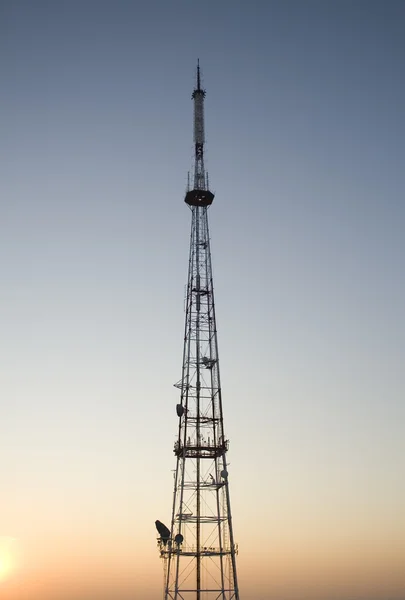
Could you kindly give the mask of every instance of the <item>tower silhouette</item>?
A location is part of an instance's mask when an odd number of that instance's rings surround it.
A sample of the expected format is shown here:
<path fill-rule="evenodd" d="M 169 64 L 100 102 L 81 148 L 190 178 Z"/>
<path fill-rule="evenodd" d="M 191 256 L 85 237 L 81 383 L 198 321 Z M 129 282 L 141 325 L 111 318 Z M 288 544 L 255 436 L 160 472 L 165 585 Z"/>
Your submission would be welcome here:
<path fill-rule="evenodd" d="M 206 92 L 201 85 L 200 67 L 198 63 L 196 86 L 192 94 L 194 105 L 194 142 L 195 152 L 193 185 L 188 184 L 185 200 L 192 213 L 182 371 L 181 379 L 176 385 L 180 391 L 180 400 L 176 407 L 178 422 L 178 433 L 174 448 L 176 464 L 172 513 L 170 529 L 157 520 L 159 554 L 164 559 L 164 600 L 239 600 L 236 566 L 237 545 L 234 543 L 227 462 L 228 441 L 225 437 L 220 377 L 217 332 L 207 211 L 215 196 L 209 189 L 208 176 L 204 166 L 204 100 Z"/>

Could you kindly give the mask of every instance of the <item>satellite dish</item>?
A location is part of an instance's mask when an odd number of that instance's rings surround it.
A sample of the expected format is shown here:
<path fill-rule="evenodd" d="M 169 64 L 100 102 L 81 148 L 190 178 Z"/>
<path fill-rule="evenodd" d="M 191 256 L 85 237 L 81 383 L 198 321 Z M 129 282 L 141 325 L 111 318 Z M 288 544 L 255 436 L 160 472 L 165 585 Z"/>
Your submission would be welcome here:
<path fill-rule="evenodd" d="M 182 544 L 184 539 L 182 533 L 181 535 L 180 533 L 175 536 L 175 542 L 178 546 Z"/>
<path fill-rule="evenodd" d="M 162 540 L 165 544 L 170 538 L 170 531 L 161 521 L 157 520 L 156 519 L 155 524 L 156 528 L 159 533 Z"/>
<path fill-rule="evenodd" d="M 226 480 L 228 477 L 228 473 L 226 469 L 225 469 L 221 471 L 221 477 Z"/>
<path fill-rule="evenodd" d="M 184 409 L 182 405 L 181 404 L 177 404 L 176 407 L 176 412 L 178 417 L 181 417 L 184 413 Z"/>

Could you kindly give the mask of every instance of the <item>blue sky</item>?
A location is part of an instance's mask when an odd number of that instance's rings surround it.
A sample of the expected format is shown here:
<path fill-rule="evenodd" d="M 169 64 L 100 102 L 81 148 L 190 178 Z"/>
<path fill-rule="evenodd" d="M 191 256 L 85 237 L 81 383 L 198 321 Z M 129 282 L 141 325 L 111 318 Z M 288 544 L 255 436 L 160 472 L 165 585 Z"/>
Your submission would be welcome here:
<path fill-rule="evenodd" d="M 202 65 L 206 97 L 207 166 L 216 196 L 210 216 L 225 418 L 230 441 L 231 492 L 244 600 L 326 598 L 403 600 L 405 594 L 404 373 L 405 336 L 404 223 L 405 150 L 404 3 L 363 1 L 207 2 L 2 2 L 0 9 L 1 132 L 0 235 L 1 272 L 0 303 L 1 472 L 4 503 L 0 534 L 20 540 L 21 566 L 4 584 L 6 600 L 64 600 L 59 582 L 76 573 L 77 586 L 68 600 L 78 600 L 84 589 L 91 600 L 105 600 L 90 575 L 93 567 L 105 570 L 113 595 L 116 578 L 127 582 L 118 593 L 153 598 L 161 593 L 161 568 L 155 547 L 154 519 L 167 520 L 170 513 L 177 390 L 171 386 L 180 376 L 190 214 L 183 202 L 187 173 L 192 164 L 192 93 L 197 57 Z"/>

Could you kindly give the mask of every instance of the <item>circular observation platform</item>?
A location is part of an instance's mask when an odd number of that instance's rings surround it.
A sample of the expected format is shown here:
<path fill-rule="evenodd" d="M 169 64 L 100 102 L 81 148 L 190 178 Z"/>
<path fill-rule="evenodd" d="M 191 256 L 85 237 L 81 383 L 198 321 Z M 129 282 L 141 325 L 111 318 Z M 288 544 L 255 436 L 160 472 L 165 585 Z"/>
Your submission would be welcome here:
<path fill-rule="evenodd" d="M 185 198 L 185 202 L 191 206 L 200 206 L 204 207 L 208 206 L 212 204 L 214 198 L 214 194 L 208 190 L 203 190 L 195 189 L 187 192 Z"/>
<path fill-rule="evenodd" d="M 182 443 L 177 440 L 174 445 L 174 454 L 177 456 L 181 456 L 185 458 L 217 458 L 223 456 L 228 450 L 229 444 L 228 440 L 215 445 L 198 444 L 191 441 L 184 446 Z"/>

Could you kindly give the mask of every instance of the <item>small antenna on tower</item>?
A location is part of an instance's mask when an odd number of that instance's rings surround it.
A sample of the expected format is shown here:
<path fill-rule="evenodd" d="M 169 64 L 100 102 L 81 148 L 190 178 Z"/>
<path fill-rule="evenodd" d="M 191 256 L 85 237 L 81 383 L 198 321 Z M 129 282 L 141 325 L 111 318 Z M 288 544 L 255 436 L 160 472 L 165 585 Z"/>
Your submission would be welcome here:
<path fill-rule="evenodd" d="M 199 59 L 197 59 L 197 90 L 199 91 L 201 90 L 201 86 L 200 71 Z"/>

